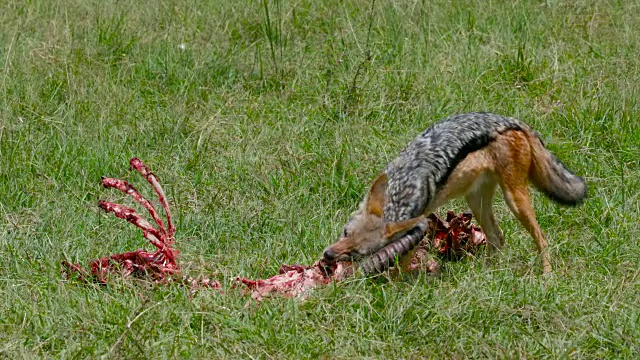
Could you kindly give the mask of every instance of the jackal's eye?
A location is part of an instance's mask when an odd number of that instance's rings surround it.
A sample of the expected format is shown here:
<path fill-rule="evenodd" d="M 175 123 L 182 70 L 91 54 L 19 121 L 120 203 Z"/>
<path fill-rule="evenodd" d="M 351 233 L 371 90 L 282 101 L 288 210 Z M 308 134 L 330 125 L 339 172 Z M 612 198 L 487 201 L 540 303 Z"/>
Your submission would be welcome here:
<path fill-rule="evenodd" d="M 342 233 L 342 237 L 347 237 L 348 235 L 349 234 L 347 229 L 345 228 L 344 228 Z"/>

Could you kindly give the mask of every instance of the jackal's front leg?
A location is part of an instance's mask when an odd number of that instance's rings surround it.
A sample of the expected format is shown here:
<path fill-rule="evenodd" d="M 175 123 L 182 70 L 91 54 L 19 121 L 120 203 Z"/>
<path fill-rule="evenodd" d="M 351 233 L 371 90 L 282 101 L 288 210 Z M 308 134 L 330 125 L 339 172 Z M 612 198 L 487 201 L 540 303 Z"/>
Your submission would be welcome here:
<path fill-rule="evenodd" d="M 469 206 L 474 216 L 480 225 L 487 238 L 488 248 L 488 252 L 491 254 L 498 252 L 504 244 L 504 238 L 502 232 L 497 224 L 493 211 L 493 200 L 497 183 L 490 181 L 486 181 L 476 186 L 476 190 L 467 194 L 466 199 Z"/>

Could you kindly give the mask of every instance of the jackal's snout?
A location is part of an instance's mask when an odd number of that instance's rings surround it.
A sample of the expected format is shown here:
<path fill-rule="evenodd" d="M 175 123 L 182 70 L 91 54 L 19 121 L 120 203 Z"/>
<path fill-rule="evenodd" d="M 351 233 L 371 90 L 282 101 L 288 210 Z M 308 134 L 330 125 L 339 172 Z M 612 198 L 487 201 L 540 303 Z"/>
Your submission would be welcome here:
<path fill-rule="evenodd" d="M 330 248 L 328 248 L 324 251 L 323 256 L 324 260 L 331 262 L 335 260 L 336 256 L 336 253 Z"/>

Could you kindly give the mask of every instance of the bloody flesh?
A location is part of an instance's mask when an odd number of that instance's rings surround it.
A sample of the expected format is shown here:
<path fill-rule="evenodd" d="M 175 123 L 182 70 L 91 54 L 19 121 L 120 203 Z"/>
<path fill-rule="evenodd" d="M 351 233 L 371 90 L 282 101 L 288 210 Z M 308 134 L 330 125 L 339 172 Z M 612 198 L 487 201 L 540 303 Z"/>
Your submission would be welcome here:
<path fill-rule="evenodd" d="M 149 182 L 155 191 L 164 210 L 166 219 L 166 226 L 151 203 L 146 199 L 131 185 L 125 181 L 117 179 L 102 177 L 102 185 L 107 188 L 115 188 L 128 195 L 148 211 L 155 224 L 150 223 L 133 209 L 122 205 L 100 200 L 98 206 L 107 212 L 113 213 L 116 217 L 126 220 L 142 230 L 143 236 L 157 249 L 153 252 L 142 249 L 113 255 L 90 261 L 87 270 L 80 265 L 63 261 L 61 265 L 65 268 L 68 279 L 74 275 L 80 279 L 86 281 L 94 280 L 100 283 L 106 283 L 110 275 L 116 273 L 126 277 L 133 275 L 137 277 L 148 277 L 155 282 L 165 282 L 169 280 L 174 280 L 173 276 L 180 274 L 180 268 L 177 260 L 178 250 L 173 248 L 175 228 L 171 216 L 167 200 L 157 178 L 139 158 L 132 158 L 130 162 L 130 169 L 135 170 Z M 219 287 L 219 283 L 204 278 L 200 285 L 208 287 Z M 186 277 L 180 279 L 194 286 L 199 281 Z"/>
<path fill-rule="evenodd" d="M 449 211 L 445 222 L 434 214 L 427 216 L 428 221 L 421 222 L 405 235 L 357 264 L 346 262 L 331 263 L 321 260 L 310 266 L 294 265 L 282 265 L 279 274 L 268 279 L 254 280 L 237 277 L 236 282 L 246 285 L 252 297 L 258 301 L 271 294 L 277 294 L 289 297 L 303 296 L 312 288 L 350 277 L 359 268 L 366 276 L 381 272 L 393 265 L 396 259 L 414 250 L 413 257 L 408 271 L 421 271 L 431 274 L 439 273 L 440 265 L 436 260 L 428 256 L 428 248 L 434 248 L 441 257 L 452 259 L 458 259 L 466 253 L 473 253 L 482 245 L 486 243 L 486 239 L 481 230 L 471 223 L 471 213 L 456 214 Z"/>
<path fill-rule="evenodd" d="M 253 280 L 240 277 L 236 278 L 236 284 L 246 286 L 254 299 L 259 300 L 271 294 L 278 294 L 289 297 L 305 295 L 312 288 L 350 277 L 358 269 L 366 275 L 379 273 L 394 265 L 396 259 L 413 251 L 413 257 L 409 268 L 404 270 L 437 273 L 439 269 L 439 263 L 428 256 L 428 249 L 435 249 L 440 257 L 454 260 L 473 252 L 486 242 L 485 236 L 480 229 L 471 223 L 471 213 L 456 214 L 448 211 L 445 221 L 432 214 L 402 237 L 373 254 L 359 263 L 343 262 L 331 263 L 321 260 L 310 266 L 296 265 L 282 265 L 278 275 L 265 279 Z M 75 275 L 79 280 L 106 283 L 111 275 L 116 274 L 123 277 L 133 276 L 150 279 L 155 282 L 164 283 L 175 281 L 188 285 L 193 289 L 199 287 L 220 288 L 220 284 L 215 280 L 207 279 L 198 279 L 180 275 L 180 267 L 177 260 L 179 251 L 173 247 L 175 230 L 166 197 L 156 176 L 136 157 L 130 160 L 130 168 L 142 175 L 153 188 L 165 212 L 166 226 L 153 205 L 138 192 L 132 185 L 122 180 L 103 177 L 102 182 L 104 187 L 117 189 L 128 195 L 146 209 L 155 224 L 151 223 L 131 208 L 122 205 L 100 200 L 98 204 L 103 210 L 129 222 L 142 230 L 143 237 L 155 247 L 156 251 L 139 250 L 117 254 L 90 261 L 87 269 L 78 264 L 62 261 L 68 279 Z"/>

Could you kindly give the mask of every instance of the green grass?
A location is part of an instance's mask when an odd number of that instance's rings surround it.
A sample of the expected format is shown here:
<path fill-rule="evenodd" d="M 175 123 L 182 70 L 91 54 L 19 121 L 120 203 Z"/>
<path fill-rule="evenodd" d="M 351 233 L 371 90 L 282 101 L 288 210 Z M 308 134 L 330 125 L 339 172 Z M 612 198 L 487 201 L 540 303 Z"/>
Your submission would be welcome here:
<path fill-rule="evenodd" d="M 640 24 L 638 1 L 376 1 L 199 1 L 6 1 L 0 5 L 0 355 L 9 358 L 355 358 L 638 358 L 640 351 L 640 242 L 640 160 L 639 54 Z M 268 277 L 283 263 L 311 263 L 330 244 L 376 174 L 419 132 L 443 116 L 479 109 L 519 117 L 539 131 L 555 154 L 589 182 L 589 200 L 580 208 L 561 208 L 536 193 L 537 217 L 550 241 L 555 274 L 547 280 L 541 276 L 531 239 L 499 200 L 496 211 L 508 243 L 502 256 L 486 265 L 482 258 L 445 264 L 442 277 L 419 276 L 395 281 L 356 279 L 315 290 L 307 301 L 274 298 L 253 306 L 237 291 L 199 293 L 192 299 L 184 288 L 141 285 L 134 281 L 116 281 L 107 286 L 83 286 L 65 281 L 59 272 L 61 259 L 81 262 L 144 245 L 138 230 L 97 210 L 97 199 L 123 200 L 123 195 L 99 187 L 100 176 L 121 177 L 144 187 L 139 178 L 126 170 L 129 157 L 140 156 L 161 179 L 176 217 L 178 246 L 190 275 L 211 275 L 229 286 L 235 276 Z M 459 201 L 448 209 L 465 210 Z"/>

